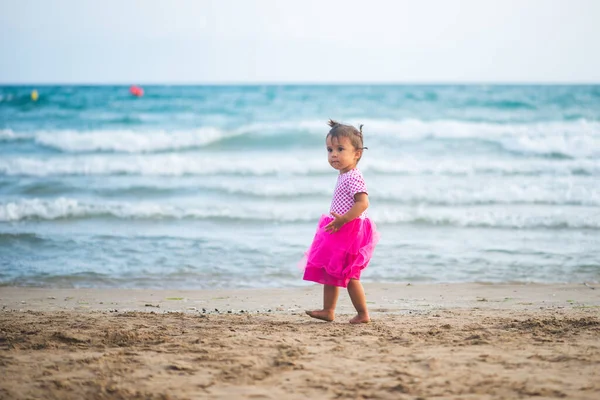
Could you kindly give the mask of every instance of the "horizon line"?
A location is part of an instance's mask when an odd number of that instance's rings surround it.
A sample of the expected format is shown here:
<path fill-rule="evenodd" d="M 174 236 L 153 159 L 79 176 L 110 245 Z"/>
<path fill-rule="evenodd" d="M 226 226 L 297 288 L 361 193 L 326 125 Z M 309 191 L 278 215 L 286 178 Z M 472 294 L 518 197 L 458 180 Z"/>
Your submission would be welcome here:
<path fill-rule="evenodd" d="M 444 86 L 482 85 L 499 86 L 523 86 L 527 85 L 552 86 L 600 85 L 600 81 L 412 81 L 391 81 L 387 82 L 377 81 L 352 81 L 326 82 L 280 81 L 248 82 L 238 81 L 194 82 L 94 82 L 26 82 L 0 82 L 0 86 L 129 86 L 133 85 L 140 86 L 384 86 L 388 85 L 393 86 L 431 86 L 435 85 Z"/>

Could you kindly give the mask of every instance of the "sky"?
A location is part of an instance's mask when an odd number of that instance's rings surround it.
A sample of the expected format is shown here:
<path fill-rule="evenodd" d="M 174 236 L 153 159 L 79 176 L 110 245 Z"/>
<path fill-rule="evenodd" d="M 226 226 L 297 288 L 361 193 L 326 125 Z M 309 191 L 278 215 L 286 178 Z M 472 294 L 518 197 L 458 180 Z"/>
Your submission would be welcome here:
<path fill-rule="evenodd" d="M 212 84 L 235 83 L 600 83 L 600 0 L 298 0 L 164 0 L 0 0 L 0 83 L 115 83 Z"/>

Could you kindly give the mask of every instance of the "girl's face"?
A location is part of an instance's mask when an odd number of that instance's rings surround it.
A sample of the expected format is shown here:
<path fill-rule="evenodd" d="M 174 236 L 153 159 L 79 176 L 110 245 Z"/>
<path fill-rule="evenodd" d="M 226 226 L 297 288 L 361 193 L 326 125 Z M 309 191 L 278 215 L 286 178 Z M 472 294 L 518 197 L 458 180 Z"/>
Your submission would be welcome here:
<path fill-rule="evenodd" d="M 337 137 L 333 138 L 327 135 L 326 140 L 326 146 L 328 154 L 328 161 L 333 168 L 340 171 L 340 174 L 347 172 L 356 167 L 356 165 L 361 154 L 361 150 L 357 150 L 351 143 L 349 137 Z"/>

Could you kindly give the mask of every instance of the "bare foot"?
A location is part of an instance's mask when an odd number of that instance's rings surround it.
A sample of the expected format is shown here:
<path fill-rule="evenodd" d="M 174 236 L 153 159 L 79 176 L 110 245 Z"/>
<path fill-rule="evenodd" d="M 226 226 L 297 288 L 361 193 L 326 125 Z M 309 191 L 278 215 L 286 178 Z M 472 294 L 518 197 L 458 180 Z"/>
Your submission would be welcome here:
<path fill-rule="evenodd" d="M 334 314 L 335 313 L 324 310 L 314 310 L 310 311 L 306 311 L 306 314 L 313 318 L 329 322 L 332 322 L 334 319 Z"/>
<path fill-rule="evenodd" d="M 370 319 L 368 315 L 362 315 L 360 314 L 356 316 L 349 321 L 352 324 L 370 323 Z"/>

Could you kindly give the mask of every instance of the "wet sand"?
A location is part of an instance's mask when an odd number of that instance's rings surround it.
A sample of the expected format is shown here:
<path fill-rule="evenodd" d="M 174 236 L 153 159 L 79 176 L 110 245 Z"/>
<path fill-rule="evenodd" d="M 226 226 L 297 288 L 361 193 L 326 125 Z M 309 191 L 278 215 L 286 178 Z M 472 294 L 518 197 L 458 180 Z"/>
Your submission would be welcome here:
<path fill-rule="evenodd" d="M 330 323 L 310 319 L 303 310 L 318 307 L 322 296 L 319 285 L 292 289 L 185 291 L 0 288 L 0 399 L 229 399 L 377 398 L 382 399 L 454 398 L 467 399 L 561 398 L 578 399 L 600 399 L 600 288 L 581 284 L 555 285 L 396 285 L 365 284 L 373 322 L 357 326 L 346 323 L 352 316 L 352 305 L 342 291 L 336 322 Z"/>

